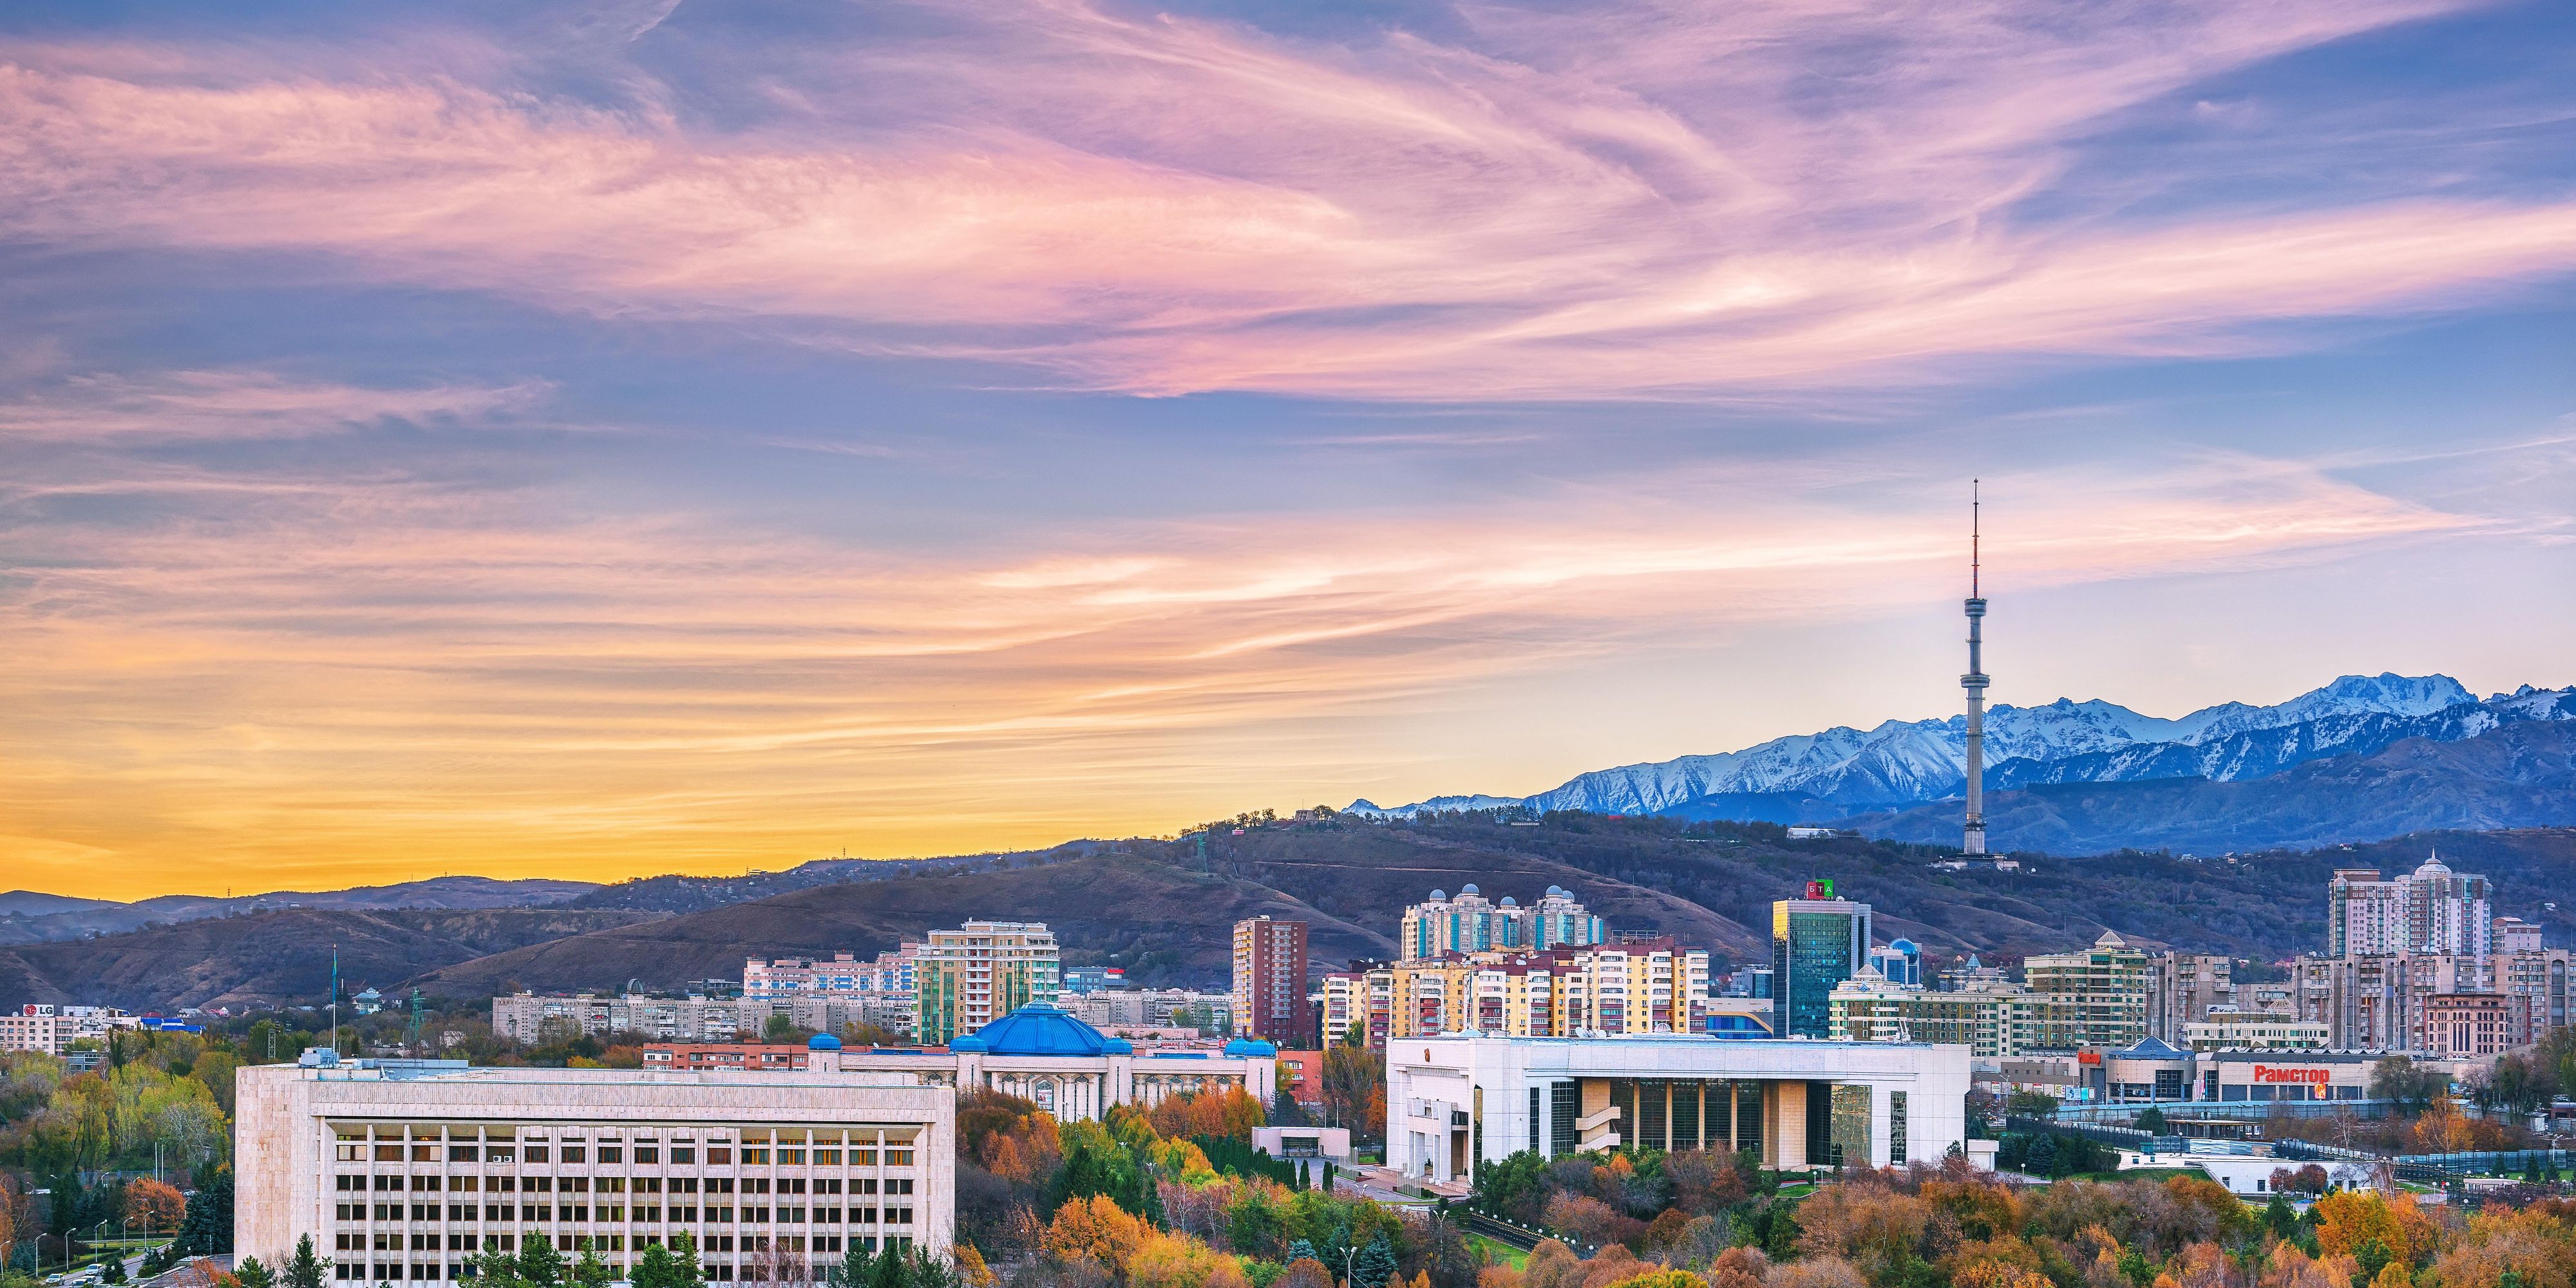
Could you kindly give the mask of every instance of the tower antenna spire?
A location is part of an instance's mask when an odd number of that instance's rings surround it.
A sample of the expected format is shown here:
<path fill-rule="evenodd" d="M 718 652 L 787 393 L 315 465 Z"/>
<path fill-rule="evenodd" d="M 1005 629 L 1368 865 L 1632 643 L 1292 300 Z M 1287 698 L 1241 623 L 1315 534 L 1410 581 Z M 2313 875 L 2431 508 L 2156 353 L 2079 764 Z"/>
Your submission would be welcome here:
<path fill-rule="evenodd" d="M 1983 734 L 1984 695 L 1990 678 L 1982 672 L 1981 629 L 1987 606 L 1981 592 L 1981 480 L 1972 480 L 1972 594 L 1964 603 L 1968 626 L 1969 671 L 1961 677 L 1967 703 L 1964 758 L 1965 802 L 1962 853 L 1983 856 L 1987 851 L 1982 805 Z"/>

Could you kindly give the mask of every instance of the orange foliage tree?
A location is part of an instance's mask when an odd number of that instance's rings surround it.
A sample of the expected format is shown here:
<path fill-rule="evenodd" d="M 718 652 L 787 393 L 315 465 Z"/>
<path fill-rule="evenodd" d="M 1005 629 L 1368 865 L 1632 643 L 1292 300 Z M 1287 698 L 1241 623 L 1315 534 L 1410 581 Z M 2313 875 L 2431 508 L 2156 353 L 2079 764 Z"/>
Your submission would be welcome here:
<path fill-rule="evenodd" d="M 143 1178 L 130 1183 L 125 1187 L 124 1203 L 126 1223 L 135 1228 L 158 1233 L 175 1232 L 185 1215 L 185 1199 L 175 1187 L 154 1178 Z"/>
<path fill-rule="evenodd" d="M 1148 1118 L 1157 1134 L 1168 1140 L 1184 1140 L 1193 1136 L 1229 1137 L 1250 1142 L 1253 1129 L 1266 1124 L 1266 1112 L 1261 1103 L 1236 1085 L 1219 1090 L 1180 1095 L 1163 1100 L 1151 1108 Z"/>
<path fill-rule="evenodd" d="M 1140 1219 L 1127 1213 L 1106 1195 L 1095 1195 L 1085 1199 L 1070 1199 L 1058 1210 L 1042 1238 L 1042 1246 L 1053 1255 L 1066 1260 L 1089 1258 L 1109 1267 L 1125 1266 L 1146 1240 L 1150 1231 Z"/>

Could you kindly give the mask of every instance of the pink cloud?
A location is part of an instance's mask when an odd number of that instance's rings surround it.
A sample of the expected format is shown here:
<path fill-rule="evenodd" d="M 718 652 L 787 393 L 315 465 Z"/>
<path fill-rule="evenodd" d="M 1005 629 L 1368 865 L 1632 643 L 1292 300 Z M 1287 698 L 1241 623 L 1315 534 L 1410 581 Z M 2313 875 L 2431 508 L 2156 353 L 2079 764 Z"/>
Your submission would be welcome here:
<path fill-rule="evenodd" d="M 138 377 L 109 373 L 66 378 L 0 403 L 0 438 L 72 440 L 111 437 L 222 438 L 296 437 L 338 431 L 381 420 L 441 420 L 478 417 L 531 402 L 541 391 L 533 386 L 494 387 L 443 386 L 415 389 L 374 389 L 329 382 L 296 381 L 265 371 L 179 371 Z"/>
<path fill-rule="evenodd" d="M 187 60 L 25 48 L 0 79 L 0 214 L 37 240 L 324 253 L 362 275 L 510 293 L 582 310 L 790 317 L 817 340 L 886 351 L 1021 361 L 1075 385 L 1155 393 L 1255 388 L 1396 399 L 1660 396 L 1922 379 L 1962 357 L 2211 349 L 2280 321 L 2446 306 L 2576 265 L 2576 204 L 2396 196 L 2323 208 L 2122 218 L 2109 207 L 2050 222 L 2015 213 L 2020 199 L 2062 183 L 2079 134 L 2106 115 L 2249 62 L 2446 9 L 2441 3 L 2147 4 L 2074 12 L 2012 4 L 1617 6 L 1555 16 L 1470 7 L 1460 44 L 1400 33 L 1353 46 L 1287 41 L 1241 27 L 1060 1 L 945 11 L 937 34 L 779 53 L 782 117 L 720 133 L 671 108 L 678 86 L 623 110 L 425 73 L 311 80 L 210 50 Z"/>

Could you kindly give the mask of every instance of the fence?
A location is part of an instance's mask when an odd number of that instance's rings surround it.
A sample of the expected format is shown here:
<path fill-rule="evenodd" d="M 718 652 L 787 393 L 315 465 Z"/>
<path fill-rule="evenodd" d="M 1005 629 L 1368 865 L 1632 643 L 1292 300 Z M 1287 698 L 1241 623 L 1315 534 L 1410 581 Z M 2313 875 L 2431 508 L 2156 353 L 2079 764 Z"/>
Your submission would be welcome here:
<path fill-rule="evenodd" d="M 2304 1118 L 2330 1118 L 2348 1114 L 2358 1119 L 2385 1119 L 2396 1102 L 2383 1099 L 2357 1099 L 2353 1100 L 2265 1101 L 2162 1101 L 2150 1103 L 2061 1105 L 2055 1113 L 2058 1123 L 2125 1123 L 2152 1106 L 2169 1118 L 2219 1118 L 2241 1120 L 2257 1120 L 2275 1117 Z"/>

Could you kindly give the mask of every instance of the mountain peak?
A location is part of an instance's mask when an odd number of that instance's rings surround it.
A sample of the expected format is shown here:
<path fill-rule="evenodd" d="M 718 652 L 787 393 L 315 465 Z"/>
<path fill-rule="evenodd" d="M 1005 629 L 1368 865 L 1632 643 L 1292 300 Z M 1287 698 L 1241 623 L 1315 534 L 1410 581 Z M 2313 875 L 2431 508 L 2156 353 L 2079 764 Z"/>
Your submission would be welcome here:
<path fill-rule="evenodd" d="M 2576 705 L 2527 696 L 2480 703 L 2448 675 L 2406 676 L 2347 675 L 2275 706 L 2222 703 L 2175 718 L 2152 717 L 2105 700 L 2060 698 L 2040 706 L 1990 708 L 1986 728 L 1990 787 L 2008 778 L 2021 782 L 2117 781 L 2140 776 L 2198 776 L 2221 780 L 2260 777 L 2304 760 L 2409 736 L 2464 739 L 2509 720 L 2576 718 Z M 1960 793 L 1964 779 L 1964 717 L 1952 716 L 1912 721 L 1888 718 L 1864 732 L 1848 726 L 1782 737 L 1744 749 L 1592 771 L 1528 798 L 1475 795 L 1446 796 L 1392 809 L 1354 801 L 1353 812 L 1386 816 L 1524 805 L 1532 809 L 1651 815 L 1676 810 L 1787 810 L 1827 817 L 1943 799 Z"/>

